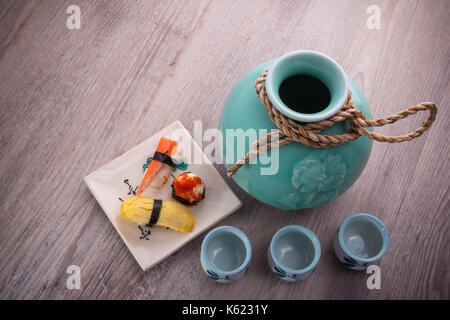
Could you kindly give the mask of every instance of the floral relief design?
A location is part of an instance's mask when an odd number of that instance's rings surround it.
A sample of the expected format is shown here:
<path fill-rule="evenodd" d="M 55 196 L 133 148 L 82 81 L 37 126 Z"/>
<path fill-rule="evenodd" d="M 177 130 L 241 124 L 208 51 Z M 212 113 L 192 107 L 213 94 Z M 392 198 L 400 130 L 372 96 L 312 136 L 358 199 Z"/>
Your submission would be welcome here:
<path fill-rule="evenodd" d="M 316 204 L 328 201 L 334 198 L 338 194 L 338 189 L 343 183 L 347 173 L 346 165 L 341 160 L 341 155 L 325 154 L 321 157 L 316 155 L 305 158 L 295 164 L 292 171 L 291 183 L 297 192 L 287 194 L 283 197 L 283 201 L 290 205 L 293 208 L 313 206 Z"/>

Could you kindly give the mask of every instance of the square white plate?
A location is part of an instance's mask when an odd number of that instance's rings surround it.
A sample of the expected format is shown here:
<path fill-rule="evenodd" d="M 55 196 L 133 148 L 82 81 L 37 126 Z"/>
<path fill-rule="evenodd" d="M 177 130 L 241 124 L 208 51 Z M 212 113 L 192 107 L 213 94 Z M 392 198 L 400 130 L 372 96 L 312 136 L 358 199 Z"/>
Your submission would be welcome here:
<path fill-rule="evenodd" d="M 104 166 L 85 177 L 84 180 L 90 190 L 143 270 L 146 271 L 206 230 L 240 208 L 241 203 L 202 151 L 179 121 L 175 121 L 167 127 Z M 188 207 L 196 221 L 193 233 L 183 233 L 159 227 L 144 228 L 151 231 L 150 235 L 141 239 L 143 235 L 137 224 L 122 218 L 120 210 L 121 200 L 131 196 L 141 182 L 144 174 L 143 166 L 153 154 L 161 137 L 171 138 L 175 131 L 181 138 L 181 144 L 183 148 L 183 157 L 190 159 L 186 170 L 195 173 L 203 180 L 206 187 L 206 198 L 196 206 Z M 164 200 L 173 200 L 171 196 L 171 188 L 172 178 L 169 179 L 165 186 L 161 189 L 150 187 L 146 189 L 143 195 Z M 177 175 L 184 171 L 177 170 L 173 175 Z M 197 156 L 197 158 L 189 156 L 192 154 Z"/>

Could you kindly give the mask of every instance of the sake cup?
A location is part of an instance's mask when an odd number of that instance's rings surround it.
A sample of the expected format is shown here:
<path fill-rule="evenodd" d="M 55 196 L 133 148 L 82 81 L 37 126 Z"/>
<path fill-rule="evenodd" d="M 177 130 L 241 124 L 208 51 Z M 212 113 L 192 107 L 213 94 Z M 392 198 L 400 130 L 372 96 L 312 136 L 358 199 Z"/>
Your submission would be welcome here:
<path fill-rule="evenodd" d="M 333 242 L 334 250 L 339 261 L 351 269 L 356 270 L 365 270 L 370 265 L 379 263 L 381 259 L 387 251 L 389 243 L 389 234 L 387 229 L 379 219 L 371 215 L 362 213 L 350 216 L 343 222 L 336 234 Z"/>
<path fill-rule="evenodd" d="M 243 276 L 249 267 L 252 254 L 252 250 L 250 242 L 247 236 L 240 230 L 234 227 L 228 226 L 221 226 L 210 231 L 204 239 L 201 248 L 201 264 L 206 275 L 217 282 L 226 283 L 237 280 Z"/>
<path fill-rule="evenodd" d="M 268 249 L 267 254 L 269 265 L 272 270 L 277 276 L 283 280 L 292 282 L 306 279 L 313 273 L 320 258 L 321 252 L 320 242 L 314 233 L 310 230 L 304 227 L 297 225 L 290 225 L 283 228 L 276 232 L 272 239 Z"/>

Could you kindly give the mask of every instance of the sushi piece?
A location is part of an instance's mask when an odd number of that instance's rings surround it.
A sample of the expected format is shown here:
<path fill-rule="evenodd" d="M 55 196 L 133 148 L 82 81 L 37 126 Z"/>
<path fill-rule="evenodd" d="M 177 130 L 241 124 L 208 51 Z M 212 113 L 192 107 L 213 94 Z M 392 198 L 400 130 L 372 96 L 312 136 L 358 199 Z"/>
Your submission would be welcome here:
<path fill-rule="evenodd" d="M 195 224 L 195 219 L 187 208 L 183 205 L 177 202 L 168 200 L 158 200 L 143 196 L 132 196 L 124 200 L 120 207 L 122 216 L 127 219 L 141 225 L 152 226 L 154 225 L 169 228 L 183 233 L 192 232 Z"/>
<path fill-rule="evenodd" d="M 159 188 L 163 188 L 167 181 L 174 171 L 180 159 L 182 154 L 181 147 L 179 144 L 175 149 L 173 153 L 170 157 L 170 165 L 166 165 L 166 163 L 165 162 L 162 166 L 155 179 L 154 178 L 150 185 L 152 187 Z"/>
<path fill-rule="evenodd" d="M 137 195 L 141 195 L 150 185 L 161 188 L 164 186 L 173 170 L 175 164 L 172 159 L 172 156 L 182 151 L 178 150 L 178 142 L 162 137 L 159 142 L 157 148 L 147 169 L 145 172 L 144 177 L 137 191 Z"/>
<path fill-rule="evenodd" d="M 172 197 L 182 203 L 188 205 L 193 205 L 198 203 L 205 198 L 205 193 L 206 189 L 200 177 L 190 172 L 186 172 L 177 176 L 174 180 L 172 186 Z"/>

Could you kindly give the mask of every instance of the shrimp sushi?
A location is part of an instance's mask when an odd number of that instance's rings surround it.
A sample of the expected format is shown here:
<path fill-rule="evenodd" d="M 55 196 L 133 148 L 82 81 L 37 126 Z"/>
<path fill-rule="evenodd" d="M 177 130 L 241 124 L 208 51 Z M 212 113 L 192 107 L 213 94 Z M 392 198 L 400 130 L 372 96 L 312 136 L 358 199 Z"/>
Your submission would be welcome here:
<path fill-rule="evenodd" d="M 173 161 L 172 156 L 179 154 L 180 150 L 177 151 L 178 147 L 178 143 L 176 141 L 172 140 L 162 137 L 159 142 L 157 148 L 149 165 L 145 172 L 144 177 L 137 191 L 137 195 L 140 196 L 150 185 L 161 188 L 164 186 L 173 170 L 175 164 Z"/>

